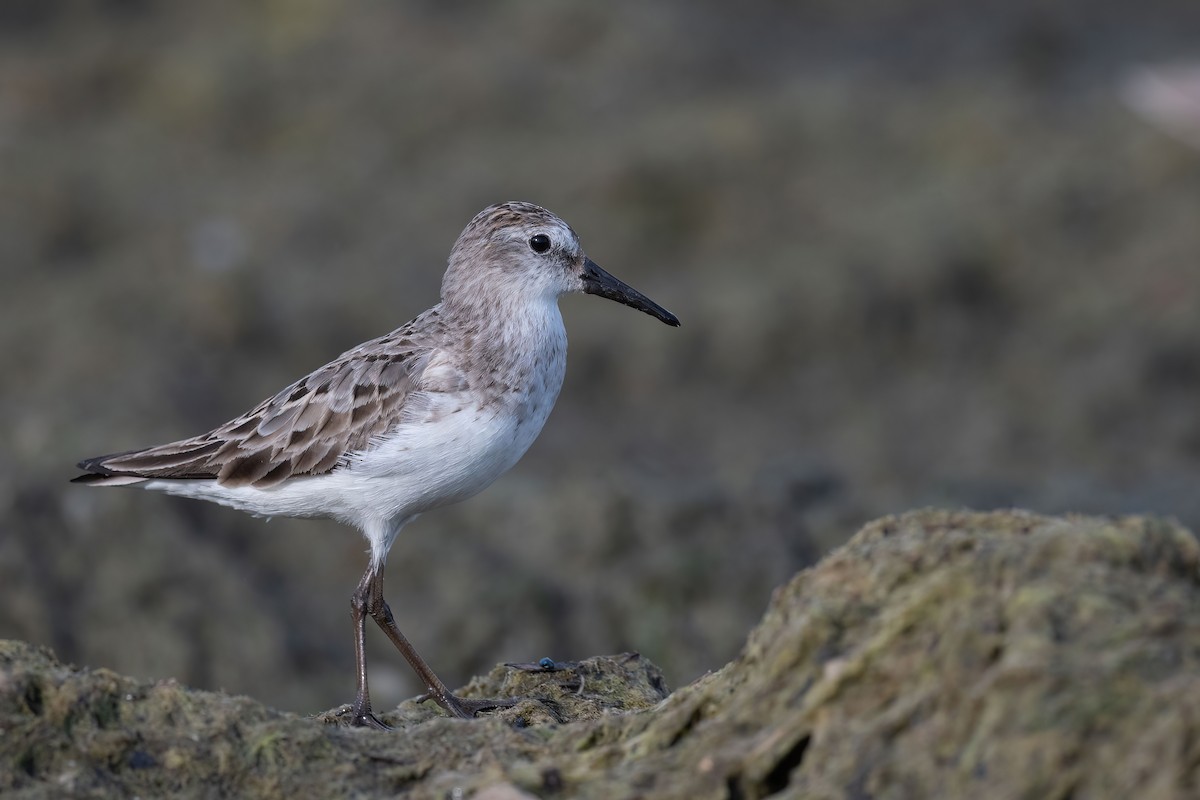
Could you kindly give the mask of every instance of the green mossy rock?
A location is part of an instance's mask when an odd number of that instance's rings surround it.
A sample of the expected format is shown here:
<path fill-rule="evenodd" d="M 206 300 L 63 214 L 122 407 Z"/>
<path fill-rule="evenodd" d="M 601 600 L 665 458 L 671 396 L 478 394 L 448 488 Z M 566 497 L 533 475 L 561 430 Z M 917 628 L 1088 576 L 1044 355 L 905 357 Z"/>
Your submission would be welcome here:
<path fill-rule="evenodd" d="M 339 709 L 311 719 L 275 712 L 247 698 L 190 690 L 172 682 L 146 684 L 105 671 L 64 667 L 48 651 L 17 642 L 0 642 L 0 790 L 5 797 L 232 796 L 596 797 L 739 798 L 783 797 L 1162 798 L 1200 795 L 1200 548 L 1191 534 L 1173 523 L 1147 518 L 1044 517 L 1018 512 L 983 513 L 924 511 L 875 521 L 842 547 L 780 589 L 738 660 L 669 696 L 657 668 L 635 655 L 593 658 L 560 672 L 523 672 L 500 667 L 469 685 L 469 695 L 524 694 L 540 698 L 471 722 L 446 719 L 430 704 L 405 703 L 384 718 L 398 729 L 390 733 L 346 728 Z"/>

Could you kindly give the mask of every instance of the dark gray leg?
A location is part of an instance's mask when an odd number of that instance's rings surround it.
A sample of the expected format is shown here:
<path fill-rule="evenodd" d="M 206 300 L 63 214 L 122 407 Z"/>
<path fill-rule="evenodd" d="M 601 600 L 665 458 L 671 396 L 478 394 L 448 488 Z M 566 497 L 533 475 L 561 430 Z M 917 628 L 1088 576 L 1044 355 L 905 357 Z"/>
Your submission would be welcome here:
<path fill-rule="evenodd" d="M 368 686 L 365 647 L 365 626 L 370 588 L 371 569 L 363 577 L 351 598 L 352 614 L 355 636 L 356 680 L 356 694 L 352 709 L 352 725 L 372 727 L 381 730 L 391 729 L 377 718 L 372 712 Z"/>
<path fill-rule="evenodd" d="M 379 727 L 383 724 L 371 713 L 366 676 L 364 645 L 365 616 L 369 615 L 385 633 L 416 673 L 425 686 L 428 695 L 451 715 L 463 719 L 471 719 L 480 711 L 516 705 L 517 699 L 469 699 L 455 696 L 436 675 L 398 628 L 391 611 L 382 594 L 382 571 L 368 569 L 356 590 L 352 604 L 356 629 L 356 662 L 358 666 L 358 692 L 354 706 L 354 724 Z"/>

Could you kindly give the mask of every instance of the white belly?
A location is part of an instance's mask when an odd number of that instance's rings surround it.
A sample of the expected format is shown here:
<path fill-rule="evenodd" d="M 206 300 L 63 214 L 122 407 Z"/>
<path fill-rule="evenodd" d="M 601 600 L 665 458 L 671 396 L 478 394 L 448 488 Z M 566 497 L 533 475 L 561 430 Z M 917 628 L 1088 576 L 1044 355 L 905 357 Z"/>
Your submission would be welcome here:
<path fill-rule="evenodd" d="M 427 420 L 411 422 L 380 438 L 374 447 L 354 458 L 343 472 L 371 496 L 350 501 L 368 514 L 382 514 L 388 518 L 403 517 L 466 499 L 482 490 L 518 462 L 539 434 L 553 406 L 555 396 L 481 407 L 469 396 L 450 396 L 431 409 Z"/>

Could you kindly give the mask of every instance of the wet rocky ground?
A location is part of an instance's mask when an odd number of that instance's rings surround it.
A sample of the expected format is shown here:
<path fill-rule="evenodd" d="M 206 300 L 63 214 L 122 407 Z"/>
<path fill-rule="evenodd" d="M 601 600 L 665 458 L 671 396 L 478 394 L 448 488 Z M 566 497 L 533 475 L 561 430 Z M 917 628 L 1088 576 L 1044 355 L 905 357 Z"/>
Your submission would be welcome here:
<path fill-rule="evenodd" d="M 397 730 L 347 729 L 338 708 L 315 718 L 274 711 L 255 700 L 62 665 L 49 651 L 14 641 L 0 642 L 0 791 L 13 798 L 139 796 L 294 796 L 534 798 L 538 797 L 625 798 L 906 797 L 1183 798 L 1200 790 L 1200 547 L 1191 531 L 1156 518 L 1047 517 L 1021 512 L 970 513 L 929 510 L 876 520 L 816 565 L 777 589 L 764 616 L 732 663 L 670 693 L 658 668 L 636 654 L 591 659 L 542 674 L 498 667 L 466 689 L 476 696 L 524 695 L 518 706 L 470 721 L 448 720 L 430 703 L 407 702 L 382 717 Z"/>

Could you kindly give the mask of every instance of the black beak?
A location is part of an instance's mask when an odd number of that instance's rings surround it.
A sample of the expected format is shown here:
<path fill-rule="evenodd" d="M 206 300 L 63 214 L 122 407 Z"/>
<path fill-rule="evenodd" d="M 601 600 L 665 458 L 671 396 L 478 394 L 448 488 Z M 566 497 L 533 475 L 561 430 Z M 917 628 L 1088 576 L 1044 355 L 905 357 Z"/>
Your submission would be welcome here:
<path fill-rule="evenodd" d="M 678 318 L 639 292 L 599 267 L 599 266 L 589 258 L 584 263 L 582 277 L 585 293 L 598 295 L 618 302 L 653 316 L 667 324 L 676 327 L 681 326 Z"/>

